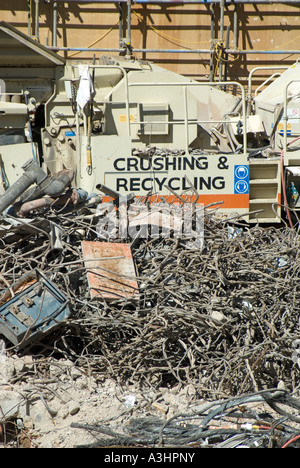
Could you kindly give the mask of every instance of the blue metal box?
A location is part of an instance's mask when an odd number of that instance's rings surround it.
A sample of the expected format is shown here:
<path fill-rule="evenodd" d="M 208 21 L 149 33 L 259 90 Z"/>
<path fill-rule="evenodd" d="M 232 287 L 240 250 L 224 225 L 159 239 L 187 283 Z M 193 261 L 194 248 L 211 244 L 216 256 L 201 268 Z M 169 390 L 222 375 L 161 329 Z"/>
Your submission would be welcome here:
<path fill-rule="evenodd" d="M 69 301 L 57 288 L 54 284 L 45 277 L 39 270 L 35 270 L 35 278 L 32 283 L 19 292 L 16 291 L 15 296 L 0 307 L 0 333 L 20 349 L 28 344 L 41 339 L 42 337 L 58 327 L 60 323 L 70 316 Z"/>

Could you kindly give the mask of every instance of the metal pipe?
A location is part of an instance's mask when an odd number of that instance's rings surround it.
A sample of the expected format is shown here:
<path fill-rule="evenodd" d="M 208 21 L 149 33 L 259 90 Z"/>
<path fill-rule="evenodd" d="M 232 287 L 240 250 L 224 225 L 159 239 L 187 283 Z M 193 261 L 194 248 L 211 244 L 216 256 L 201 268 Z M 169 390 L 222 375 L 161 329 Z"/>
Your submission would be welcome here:
<path fill-rule="evenodd" d="M 224 41 L 224 14 L 225 4 L 225 0 L 221 0 L 220 7 L 220 37 L 221 45 L 222 49 L 224 47 L 223 43 Z M 223 62 L 222 55 L 223 51 L 221 51 L 219 61 L 219 81 L 223 81 Z"/>
<path fill-rule="evenodd" d="M 123 37 L 123 5 L 120 1 L 118 5 L 119 9 L 119 47 L 123 46 L 122 45 Z"/>
<path fill-rule="evenodd" d="M 0 215 L 12 204 L 33 184 L 36 183 L 39 185 L 43 183 L 48 177 L 46 173 L 40 168 L 34 160 L 30 160 L 22 166 L 23 171 L 24 169 L 24 174 L 0 197 Z"/>
<path fill-rule="evenodd" d="M 282 76 L 281 75 L 281 73 L 277 72 L 270 76 L 262 83 L 255 89 L 254 96 L 256 97 L 262 88 L 264 87 L 272 80 L 276 77 Z"/>
<path fill-rule="evenodd" d="M 31 36 L 31 0 L 27 0 L 28 10 L 28 36 Z"/>
<path fill-rule="evenodd" d="M 184 86 L 183 89 L 184 107 L 184 120 L 185 126 L 186 142 L 186 154 L 189 154 L 189 136 L 188 117 L 188 107 L 187 90 L 187 86 Z"/>
<path fill-rule="evenodd" d="M 162 53 L 193 54 L 203 54 L 205 53 L 210 54 L 212 49 L 195 49 L 191 50 L 179 49 L 151 49 L 145 48 L 137 49 L 133 48 L 131 52 L 142 53 Z M 275 54 L 293 54 L 298 55 L 300 54 L 300 50 L 278 50 L 274 51 L 262 50 L 244 50 L 228 49 L 224 49 L 224 52 L 228 54 Z M 51 50 L 69 52 L 77 51 L 82 52 L 123 52 L 125 49 L 115 48 L 80 48 L 58 47 L 47 47 Z"/>
<path fill-rule="evenodd" d="M 71 52 L 75 51 L 82 52 L 121 52 L 124 50 L 120 48 L 91 48 L 71 47 L 47 47 L 51 50 L 56 51 Z"/>
<path fill-rule="evenodd" d="M 31 185 L 36 184 L 40 188 L 37 192 L 54 198 L 59 196 L 71 182 L 74 176 L 74 171 L 64 170 L 50 177 L 47 174 L 33 159 L 26 162 L 22 167 L 24 173 L 0 198 L 0 215 L 20 197 L 28 190 Z"/>
<path fill-rule="evenodd" d="M 195 49 L 191 50 L 177 49 L 150 49 L 146 48 L 140 49 L 133 48 L 133 52 L 143 52 L 148 53 L 146 52 L 157 53 L 198 53 L 196 54 L 205 53 L 211 53 L 211 50 L 209 49 Z"/>
<path fill-rule="evenodd" d="M 53 4 L 53 34 L 52 43 L 53 47 L 56 47 L 57 45 L 57 2 L 56 0 Z"/>
<path fill-rule="evenodd" d="M 225 0 L 221 0 L 220 3 L 220 38 L 221 42 L 223 42 L 224 36 L 224 16 Z"/>
<path fill-rule="evenodd" d="M 238 17 L 237 10 L 237 6 L 235 3 L 234 8 L 234 24 L 233 28 L 234 32 L 234 48 L 237 48 L 238 40 Z"/>
<path fill-rule="evenodd" d="M 192 50 L 176 49 L 150 49 L 145 48 L 141 49 L 133 49 L 133 52 L 143 52 L 148 53 L 146 52 L 157 53 L 198 53 L 196 54 L 203 53 L 211 53 L 211 49 L 196 49 Z M 71 52 L 75 51 L 82 52 L 124 52 L 124 49 L 118 48 L 80 48 L 60 47 L 47 47 L 51 50 L 58 51 Z"/>
<path fill-rule="evenodd" d="M 254 49 L 248 50 L 243 50 L 229 49 L 225 49 L 225 52 L 229 54 L 275 54 L 273 55 L 282 54 L 300 54 L 300 50 L 252 50 Z"/>
<path fill-rule="evenodd" d="M 32 211 L 39 209 L 53 206 L 76 205 L 79 199 L 78 192 L 74 189 L 73 189 L 62 195 L 57 198 L 49 197 L 45 197 L 26 202 L 19 207 L 17 212 L 18 216 L 25 216 Z"/>
<path fill-rule="evenodd" d="M 130 47 L 131 45 L 131 0 L 127 0 L 127 42 L 128 40 Z"/>
<path fill-rule="evenodd" d="M 225 54 L 225 58 L 224 73 L 224 78 L 223 77 L 221 78 L 225 80 L 224 81 L 228 80 L 227 79 L 228 67 L 228 54 Z M 226 48 L 229 48 L 229 43 L 230 29 L 228 25 L 226 33 Z"/>
<path fill-rule="evenodd" d="M 37 40 L 39 40 L 39 0 L 35 0 L 35 8 L 36 12 L 35 23 L 35 35 Z"/>
<path fill-rule="evenodd" d="M 96 184 L 96 189 L 97 189 L 106 195 L 112 198 L 113 199 L 119 199 L 121 196 L 119 192 L 115 191 L 112 189 L 102 184 L 98 184 L 97 186 Z"/>
<path fill-rule="evenodd" d="M 209 124 L 213 123 L 215 124 L 228 123 L 228 120 L 199 120 L 195 118 L 196 119 L 188 119 L 189 124 L 197 125 L 200 124 Z M 131 122 L 131 125 L 141 125 L 150 124 L 165 125 L 166 121 L 161 120 L 156 120 L 152 122 L 148 121 L 147 122 L 143 121 L 135 120 Z M 180 120 L 170 120 L 169 119 L 168 124 L 173 125 L 182 125 L 182 123 L 186 120 L 184 119 Z M 223 84 L 226 86 L 228 82 L 225 83 Z M 239 119 L 237 119 L 236 123 L 237 123 Z M 202 83 L 205 84 L 207 83 Z"/>
<path fill-rule="evenodd" d="M 215 15 L 214 4 L 211 4 L 210 6 L 211 22 L 211 26 L 210 33 L 211 31 L 210 46 L 210 81 L 213 81 L 213 75 L 214 75 L 213 71 L 214 51 L 214 39 L 215 19 Z"/>
<path fill-rule="evenodd" d="M 42 192 L 46 195 L 55 198 L 62 194 L 66 187 L 70 185 L 74 177 L 74 172 L 71 170 L 65 169 L 52 176 L 47 177 L 43 184 L 39 184 Z"/>

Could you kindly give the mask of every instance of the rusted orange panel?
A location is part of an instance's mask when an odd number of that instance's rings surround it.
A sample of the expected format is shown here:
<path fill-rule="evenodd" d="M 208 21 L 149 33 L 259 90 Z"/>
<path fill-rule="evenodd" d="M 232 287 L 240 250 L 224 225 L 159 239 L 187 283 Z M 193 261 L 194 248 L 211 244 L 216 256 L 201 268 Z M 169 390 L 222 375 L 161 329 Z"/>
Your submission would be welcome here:
<path fill-rule="evenodd" d="M 103 298 L 107 300 L 122 298 L 134 298 L 138 292 L 138 284 L 136 280 L 136 274 L 135 267 L 131 252 L 130 245 L 122 243 L 92 242 L 86 241 L 82 241 L 82 245 L 83 257 L 87 273 L 91 296 L 93 298 Z"/>

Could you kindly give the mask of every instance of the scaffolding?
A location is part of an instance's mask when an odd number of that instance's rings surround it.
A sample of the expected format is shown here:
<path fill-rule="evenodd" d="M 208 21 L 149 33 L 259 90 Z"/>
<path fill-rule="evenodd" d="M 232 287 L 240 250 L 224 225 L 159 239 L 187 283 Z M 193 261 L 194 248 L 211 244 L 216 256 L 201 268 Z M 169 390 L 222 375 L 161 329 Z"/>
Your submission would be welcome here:
<path fill-rule="evenodd" d="M 47 0 L 47 3 L 52 3 L 53 29 L 52 45 L 45 44 L 51 49 L 56 52 L 68 53 L 72 52 L 77 53 L 83 52 L 94 53 L 115 53 L 129 55 L 137 53 L 182 54 L 208 54 L 210 62 L 210 81 L 214 81 L 213 67 L 213 63 L 216 56 L 216 42 L 218 46 L 217 52 L 218 60 L 219 81 L 223 81 L 227 79 L 226 72 L 226 62 L 229 55 L 284 55 L 300 55 L 300 50 L 290 49 L 278 49 L 274 50 L 260 49 L 252 49 L 242 50 L 238 48 L 238 5 L 243 4 L 260 5 L 270 5 L 274 3 L 269 0 L 256 0 L 252 1 L 248 0 L 217 0 L 184 0 L 177 2 L 166 0 L 120 0 L 116 3 L 108 0 L 69 0 L 69 2 L 80 4 L 109 4 L 113 3 L 118 8 L 119 18 L 119 39 L 117 47 L 61 47 L 57 45 L 58 13 L 58 5 L 64 0 Z M 155 5 L 166 4 L 179 5 L 183 6 L 189 4 L 205 5 L 209 9 L 210 19 L 210 47 L 206 48 L 191 48 L 187 49 L 173 48 L 135 48 L 132 43 L 132 28 L 131 24 L 132 16 L 132 4 Z M 28 0 L 28 35 L 39 40 L 39 3 L 46 0 Z M 224 26 L 225 8 L 229 5 L 233 7 L 233 22 L 232 31 Z M 300 7 L 300 2 L 293 0 L 278 0 L 277 4 L 295 5 Z M 216 9 L 219 17 L 219 30 L 216 38 Z M 229 47 L 229 33 L 233 32 L 233 47 Z M 122 35 L 126 29 L 125 39 Z"/>

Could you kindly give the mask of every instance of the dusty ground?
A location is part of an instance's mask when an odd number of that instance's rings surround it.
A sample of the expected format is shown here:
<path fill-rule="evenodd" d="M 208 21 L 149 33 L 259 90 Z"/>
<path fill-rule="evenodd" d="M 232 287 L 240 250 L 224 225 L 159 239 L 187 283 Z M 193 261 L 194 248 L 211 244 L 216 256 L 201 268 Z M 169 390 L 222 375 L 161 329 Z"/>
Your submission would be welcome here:
<path fill-rule="evenodd" d="M 6 414 L 2 420 L 11 421 L 13 426 L 20 426 L 14 431 L 8 424 L 2 424 L 2 440 L 1 447 L 22 446 L 33 448 L 73 448 L 79 445 L 93 444 L 96 440 L 97 433 L 92 433 L 84 429 L 71 427 L 72 423 L 76 423 L 112 427 L 118 432 L 123 432 L 124 426 L 129 426 L 131 418 L 155 416 L 161 419 L 166 419 L 179 412 L 187 410 L 189 403 L 195 399 L 195 389 L 190 385 L 180 391 L 178 388 L 141 391 L 131 386 L 123 388 L 112 380 L 99 381 L 77 368 L 68 360 L 55 360 L 45 363 L 44 374 L 40 363 L 38 372 L 34 362 L 31 357 L 19 358 L 2 358 L 1 365 L 0 402 L 2 409 Z"/>
<path fill-rule="evenodd" d="M 180 427 L 178 440 L 182 440 L 181 428 L 191 427 L 190 424 L 196 424 L 197 431 L 201 423 L 199 418 L 187 418 L 188 415 L 204 414 L 203 409 L 215 404 L 221 408 L 220 402 L 226 400 L 225 395 L 217 395 L 209 401 L 201 399 L 194 386 L 190 384 L 183 387 L 148 389 L 142 390 L 130 385 L 122 387 L 113 380 L 95 375 L 77 367 L 69 359 L 40 358 L 29 356 L 19 357 L 15 356 L 7 357 L 3 352 L 0 356 L 0 442 L 0 448 L 57 448 L 104 447 L 108 448 L 122 444 L 103 443 L 103 440 L 113 441 L 116 433 L 127 436 L 133 433 L 130 429 L 136 424 L 135 420 L 151 421 L 159 419 L 159 429 L 162 423 L 176 415 L 176 433 Z M 234 433 L 229 443 L 236 437 L 244 436 L 236 431 L 237 425 L 241 428 L 249 419 L 245 412 L 251 415 L 250 421 L 256 421 L 256 415 L 260 414 L 259 419 L 261 425 L 263 417 L 269 426 L 279 421 L 277 411 L 272 412 L 271 407 L 265 401 L 249 400 L 243 410 L 243 404 L 235 407 L 243 416 L 231 416 L 215 420 L 213 427 L 224 426 L 234 428 Z M 282 428 L 274 436 L 279 446 L 299 432 L 299 422 L 294 422 L 292 433 Z M 259 448 L 259 442 L 263 438 L 256 439 L 257 434 L 247 427 L 244 443 L 248 443 L 252 438 L 255 448 Z M 96 426 L 115 433 L 95 432 Z M 294 415 L 299 419 L 299 403 L 294 408 Z M 270 443 L 272 438 L 269 431 L 264 440 Z M 152 431 L 151 426 L 147 426 L 144 434 L 148 435 Z M 274 391 L 280 394 L 283 382 Z M 189 437 L 189 429 L 183 429 Z M 142 445 L 151 448 L 151 443 Z M 140 447 L 131 443 L 131 447 Z M 87 425 L 94 430 L 87 430 Z M 180 423 L 179 414 L 183 416 Z M 201 446 L 206 442 L 203 438 Z M 199 447 L 198 443 L 191 446 Z M 292 407 L 287 407 L 289 413 Z"/>

